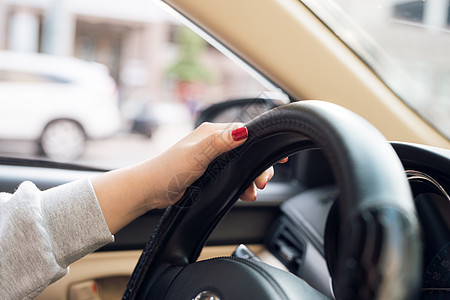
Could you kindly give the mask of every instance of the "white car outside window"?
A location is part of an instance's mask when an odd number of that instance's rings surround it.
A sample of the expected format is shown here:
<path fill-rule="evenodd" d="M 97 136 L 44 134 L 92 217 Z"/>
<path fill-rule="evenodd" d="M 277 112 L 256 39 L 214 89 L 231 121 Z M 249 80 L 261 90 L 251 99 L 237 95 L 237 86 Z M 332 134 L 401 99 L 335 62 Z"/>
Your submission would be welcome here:
<path fill-rule="evenodd" d="M 0 104 L 2 108 L 0 112 L 0 140 L 5 139 L 36 141 L 47 156 L 53 159 L 62 160 L 70 160 L 79 157 L 83 152 L 86 139 L 96 139 L 108 137 L 116 133 L 120 126 L 121 120 L 118 104 L 117 88 L 113 79 L 109 76 L 107 68 L 100 64 L 88 62 L 74 58 L 53 56 L 32 53 L 0 52 Z"/>

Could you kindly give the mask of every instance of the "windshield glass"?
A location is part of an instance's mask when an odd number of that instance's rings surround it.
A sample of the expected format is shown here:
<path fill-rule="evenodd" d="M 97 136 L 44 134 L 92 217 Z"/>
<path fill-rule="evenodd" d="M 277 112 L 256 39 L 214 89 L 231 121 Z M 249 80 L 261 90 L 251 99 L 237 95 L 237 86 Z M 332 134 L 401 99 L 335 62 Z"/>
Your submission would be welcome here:
<path fill-rule="evenodd" d="M 450 56 L 447 52 L 450 48 L 450 0 L 333 0 L 324 1 L 308 0 L 302 0 L 329 28 L 373 69 L 382 80 L 412 108 L 446 136 L 450 138 Z"/>
<path fill-rule="evenodd" d="M 115 168 L 131 164 L 157 155 L 192 130 L 199 110 L 217 102 L 235 99 L 265 97 L 269 89 L 182 24 L 173 16 L 150 0 L 0 0 L 0 156 L 26 157 L 75 163 L 102 168 Z"/>

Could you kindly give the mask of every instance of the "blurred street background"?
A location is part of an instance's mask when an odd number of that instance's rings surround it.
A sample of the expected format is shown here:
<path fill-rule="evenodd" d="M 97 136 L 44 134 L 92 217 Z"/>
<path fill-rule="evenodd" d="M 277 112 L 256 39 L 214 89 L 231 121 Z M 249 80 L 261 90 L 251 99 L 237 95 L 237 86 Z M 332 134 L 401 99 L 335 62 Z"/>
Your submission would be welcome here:
<path fill-rule="evenodd" d="M 16 101 L 6 97 L 7 84 L 20 82 L 35 83 L 23 69 L 11 76 L 7 59 L 2 63 L 1 50 L 18 53 L 42 53 L 57 57 L 73 57 L 85 61 L 99 63 L 106 66 L 116 86 L 117 102 L 120 111 L 121 125 L 116 134 L 105 139 L 87 141 L 81 158 L 48 155 L 52 159 L 82 163 L 105 167 L 117 167 L 154 156 L 192 130 L 195 116 L 199 109 L 213 103 L 233 98 L 256 97 L 266 89 L 239 67 L 184 26 L 174 17 L 159 6 L 148 0 L 0 0 L 0 105 L 7 101 Z M 29 141 L 2 138 L 0 131 L 0 154 L 45 157 L 38 144 Z M 23 122 L 28 122 L 25 107 L 17 117 Z M 12 128 L 13 124 L 6 124 L 0 120 L 0 125 Z M 55 64 L 54 68 L 64 68 L 64 66 Z M 50 87 L 45 90 L 52 97 Z"/>

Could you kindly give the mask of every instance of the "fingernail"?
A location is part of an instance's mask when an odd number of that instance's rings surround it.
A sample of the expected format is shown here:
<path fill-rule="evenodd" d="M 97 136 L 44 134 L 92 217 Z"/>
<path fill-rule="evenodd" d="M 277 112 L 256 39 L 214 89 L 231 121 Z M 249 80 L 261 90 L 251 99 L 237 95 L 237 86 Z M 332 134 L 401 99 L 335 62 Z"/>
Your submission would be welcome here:
<path fill-rule="evenodd" d="M 269 180 L 268 178 L 267 178 L 262 188 L 263 190 L 265 188 Z"/>
<path fill-rule="evenodd" d="M 287 157 L 285 158 L 280 160 L 279 163 L 286 163 L 287 162 L 289 158 Z"/>
<path fill-rule="evenodd" d="M 246 127 L 239 127 L 241 128 L 234 129 L 231 133 L 232 137 L 234 141 L 239 141 L 244 139 L 248 137 L 248 132 Z"/>

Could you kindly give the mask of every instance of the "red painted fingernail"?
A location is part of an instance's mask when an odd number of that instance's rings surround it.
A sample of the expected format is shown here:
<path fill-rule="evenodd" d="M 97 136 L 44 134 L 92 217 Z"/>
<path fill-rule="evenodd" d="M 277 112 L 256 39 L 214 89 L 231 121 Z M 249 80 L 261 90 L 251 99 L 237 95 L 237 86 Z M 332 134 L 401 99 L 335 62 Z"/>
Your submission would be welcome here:
<path fill-rule="evenodd" d="M 239 141 L 244 139 L 248 137 L 248 132 L 246 127 L 239 127 L 241 128 L 234 129 L 231 134 L 234 141 Z"/>
<path fill-rule="evenodd" d="M 265 183 L 264 184 L 262 189 L 264 189 L 266 186 L 269 180 L 270 179 L 266 179 Z"/>

